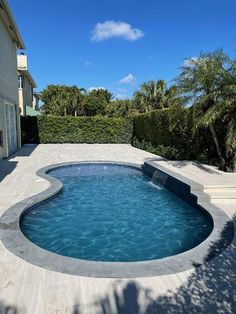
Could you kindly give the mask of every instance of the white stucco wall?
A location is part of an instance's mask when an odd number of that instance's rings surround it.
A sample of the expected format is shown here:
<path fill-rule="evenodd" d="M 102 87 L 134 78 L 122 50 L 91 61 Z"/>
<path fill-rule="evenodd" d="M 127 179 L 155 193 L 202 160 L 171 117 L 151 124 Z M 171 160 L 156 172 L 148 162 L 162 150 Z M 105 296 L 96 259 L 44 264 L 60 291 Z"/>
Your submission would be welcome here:
<path fill-rule="evenodd" d="M 16 49 L 17 49 L 16 45 L 13 41 L 4 23 L 0 17 L 0 130 L 3 130 L 3 147 L 4 148 L 0 147 L 0 158 L 7 157 L 6 140 L 5 118 L 4 101 L 7 101 L 18 106 L 18 87 L 17 68 Z M 18 143 L 20 147 L 20 139 L 19 120 L 18 122 Z"/>
<path fill-rule="evenodd" d="M 4 98 L 8 99 L 18 104 L 18 86 L 17 71 L 16 46 L 2 21 L 0 20 L 0 95 Z"/>
<path fill-rule="evenodd" d="M 23 76 L 24 76 L 24 86 L 22 90 L 20 87 L 19 92 L 19 106 L 21 110 L 21 113 L 24 117 L 26 113 L 26 106 L 34 107 L 33 106 L 33 94 L 32 85 L 28 78 L 26 74 L 23 73 L 23 71 L 19 73 Z"/>

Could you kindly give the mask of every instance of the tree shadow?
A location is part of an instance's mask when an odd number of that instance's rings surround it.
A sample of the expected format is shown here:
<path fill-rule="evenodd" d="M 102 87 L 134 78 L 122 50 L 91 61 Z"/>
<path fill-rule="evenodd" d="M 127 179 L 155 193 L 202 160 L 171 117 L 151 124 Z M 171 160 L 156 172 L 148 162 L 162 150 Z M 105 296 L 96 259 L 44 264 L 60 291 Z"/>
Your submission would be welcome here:
<path fill-rule="evenodd" d="M 142 288 L 134 281 L 129 281 L 127 285 L 119 290 L 119 282 L 117 282 L 111 293 L 94 303 L 99 308 L 98 313 L 105 314 L 196 314 L 231 314 L 235 313 L 236 305 L 236 237 L 234 237 L 234 230 L 236 223 L 236 216 L 226 224 L 218 241 L 212 244 L 206 257 L 204 265 L 200 266 L 196 265 L 193 274 L 188 278 L 186 282 L 175 291 L 170 290 L 166 293 L 156 299 L 150 297 L 150 290 Z M 73 314 L 79 314 L 78 311 Z"/>
<path fill-rule="evenodd" d="M 220 240 L 212 244 L 206 257 L 204 265 L 200 267 L 196 267 L 194 272 L 189 278 L 186 284 L 182 285 L 175 293 L 171 292 L 167 295 L 160 297 L 149 305 L 146 310 L 145 314 L 158 313 L 162 314 L 167 313 L 176 314 L 189 313 L 193 314 L 218 313 L 230 314 L 235 313 L 236 305 L 236 241 L 235 237 L 229 246 L 229 242 L 234 237 L 234 226 L 236 223 L 236 219 L 234 216 L 233 222 L 229 221 L 225 226 L 222 232 Z"/>
<path fill-rule="evenodd" d="M 203 164 L 197 161 L 174 161 L 174 166 L 179 167 L 177 168 L 181 168 L 188 165 L 190 163 L 194 166 L 198 168 L 199 168 L 199 169 L 211 174 L 215 174 L 220 175 L 220 172 L 212 167 L 213 166 Z"/>
<path fill-rule="evenodd" d="M 17 314 L 17 308 L 13 306 L 8 306 L 4 305 L 0 300 L 0 314 Z"/>
<path fill-rule="evenodd" d="M 156 156 L 158 157 L 151 157 L 145 158 L 145 161 L 148 161 L 146 162 L 151 161 L 155 161 L 153 162 L 158 161 L 167 161 L 169 160 L 160 156 Z"/>
<path fill-rule="evenodd" d="M 211 174 L 215 174 L 220 175 L 220 174 L 219 170 L 213 168 L 213 166 L 203 164 L 197 161 L 185 160 L 177 160 L 171 161 L 173 160 L 168 160 L 159 156 L 158 157 L 148 158 L 145 159 L 145 161 L 158 161 L 165 161 L 171 165 L 178 168 L 182 168 L 187 166 L 190 164 L 191 164 L 196 167 L 203 171 Z"/>
<path fill-rule="evenodd" d="M 101 310 L 100 313 L 103 314 L 113 313 L 120 314 L 139 314 L 143 313 L 141 307 L 139 303 L 139 296 L 141 292 L 139 288 L 136 283 L 131 281 L 125 286 L 121 292 L 120 294 L 118 291 L 118 287 L 114 288 L 113 296 L 107 296 L 100 300 L 96 305 L 99 305 Z M 151 297 L 149 296 L 150 292 L 151 291 L 147 289 L 141 291 L 145 294 L 144 298 L 150 302 L 152 301 Z"/>
<path fill-rule="evenodd" d="M 73 313 L 71 314 L 81 314 L 81 311 L 79 309 L 79 305 L 75 305 L 73 311 Z"/>

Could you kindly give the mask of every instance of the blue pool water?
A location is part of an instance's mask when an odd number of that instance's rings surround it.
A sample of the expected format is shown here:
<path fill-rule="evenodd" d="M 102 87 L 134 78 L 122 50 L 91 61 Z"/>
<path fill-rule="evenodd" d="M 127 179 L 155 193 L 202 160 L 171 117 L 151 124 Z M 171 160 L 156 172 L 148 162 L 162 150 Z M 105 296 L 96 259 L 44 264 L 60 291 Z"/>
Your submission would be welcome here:
<path fill-rule="evenodd" d="M 40 247 L 58 254 L 81 259 L 97 261 L 120 261 L 125 262 L 157 259 L 177 254 L 195 247 L 209 235 L 212 229 L 211 219 L 196 208 L 192 207 L 166 189 L 160 190 L 150 183 L 150 178 L 142 172 L 133 168 L 119 165 L 105 164 L 82 164 L 63 167 L 50 171 L 50 175 L 61 180 L 64 184 L 63 191 L 53 198 L 28 210 L 21 218 L 21 229 L 25 236 Z"/>

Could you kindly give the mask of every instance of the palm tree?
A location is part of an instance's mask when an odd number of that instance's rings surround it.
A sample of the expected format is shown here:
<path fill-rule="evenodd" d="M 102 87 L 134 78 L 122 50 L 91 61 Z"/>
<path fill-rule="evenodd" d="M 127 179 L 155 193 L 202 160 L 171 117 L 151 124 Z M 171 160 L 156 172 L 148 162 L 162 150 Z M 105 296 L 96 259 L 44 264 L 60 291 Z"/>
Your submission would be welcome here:
<path fill-rule="evenodd" d="M 84 107 L 86 91 L 84 88 L 78 88 L 77 86 L 73 86 L 68 88 L 69 100 L 69 107 L 72 115 L 76 116 L 81 115 L 84 113 Z"/>
<path fill-rule="evenodd" d="M 184 98 L 180 95 L 179 90 L 177 85 L 172 85 L 165 91 L 164 106 L 166 108 L 181 106 L 181 108 L 184 104 Z"/>
<path fill-rule="evenodd" d="M 64 112 L 64 116 L 68 116 L 67 115 L 70 109 L 70 96 L 69 91 L 67 86 L 61 86 L 61 91 L 60 95 L 57 96 L 59 96 L 58 99 L 59 102 L 63 112 Z"/>
<path fill-rule="evenodd" d="M 199 58 L 195 58 L 187 59 L 182 69 L 182 72 L 177 79 L 179 89 L 188 101 L 193 104 L 195 120 L 195 129 L 202 127 L 209 127 L 214 140 L 216 149 L 220 162 L 220 168 L 226 171 L 229 165 L 235 157 L 236 121 L 235 117 L 236 77 L 235 62 L 220 50 L 212 53 L 204 54 L 202 53 Z M 223 125 L 226 130 L 226 136 L 223 135 L 223 130 L 219 131 L 219 125 Z"/>
<path fill-rule="evenodd" d="M 181 104 L 181 100 L 177 93 L 177 88 L 176 86 L 172 86 L 168 89 L 167 84 L 164 80 L 159 80 L 157 81 L 150 81 L 142 84 L 139 90 L 134 93 L 134 98 L 139 110 L 142 111 L 149 111 L 151 110 L 167 108 L 177 104 Z"/>

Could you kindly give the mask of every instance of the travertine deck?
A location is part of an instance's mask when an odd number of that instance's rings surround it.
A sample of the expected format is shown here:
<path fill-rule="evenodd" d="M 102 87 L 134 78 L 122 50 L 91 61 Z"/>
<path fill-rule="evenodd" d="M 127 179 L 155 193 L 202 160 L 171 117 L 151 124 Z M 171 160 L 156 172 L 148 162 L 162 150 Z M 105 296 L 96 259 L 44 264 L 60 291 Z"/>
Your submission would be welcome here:
<path fill-rule="evenodd" d="M 91 314 L 96 313 L 117 314 L 166 313 L 233 313 L 236 307 L 235 294 L 235 274 L 236 264 L 235 241 L 221 254 L 209 262 L 204 266 L 181 273 L 156 277 L 118 280 L 114 279 L 100 279 L 72 276 L 50 271 L 30 264 L 12 254 L 0 242 L 0 314 L 9 307 L 13 313 L 28 313 L 33 314 L 52 313 Z M 42 191 L 48 187 L 49 183 L 36 175 L 37 170 L 47 165 L 69 161 L 107 160 L 137 163 L 141 164 L 146 160 L 156 160 L 157 156 L 150 154 L 127 145 L 91 145 L 87 144 L 79 145 L 66 144 L 62 145 L 50 145 L 28 146 L 23 148 L 8 160 L 0 161 L 0 210 L 0 216 L 8 208 L 17 202 Z M 234 185 L 236 181 L 236 174 L 224 174 L 213 168 L 186 162 L 181 164 L 158 160 L 164 166 L 204 185 L 224 188 L 224 183 Z M 236 202 L 217 199 L 217 205 L 223 209 L 229 216 L 233 217 L 236 211 Z"/>

